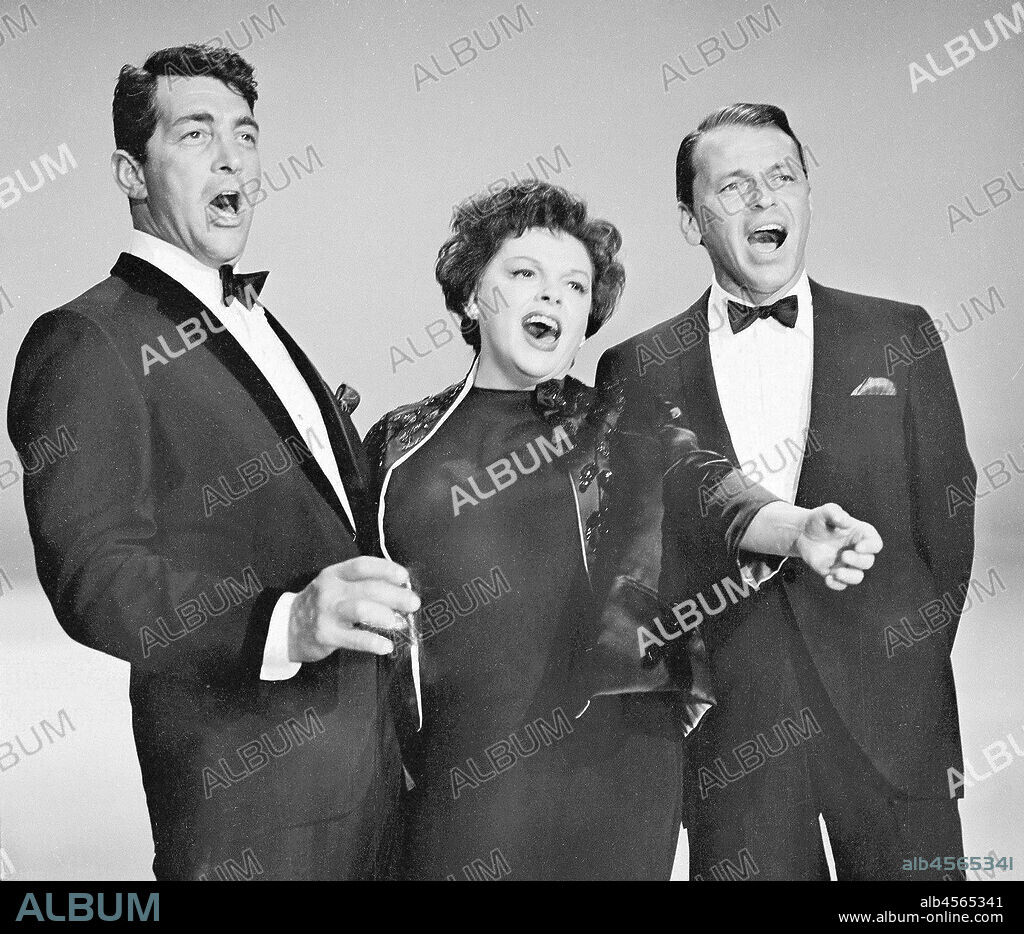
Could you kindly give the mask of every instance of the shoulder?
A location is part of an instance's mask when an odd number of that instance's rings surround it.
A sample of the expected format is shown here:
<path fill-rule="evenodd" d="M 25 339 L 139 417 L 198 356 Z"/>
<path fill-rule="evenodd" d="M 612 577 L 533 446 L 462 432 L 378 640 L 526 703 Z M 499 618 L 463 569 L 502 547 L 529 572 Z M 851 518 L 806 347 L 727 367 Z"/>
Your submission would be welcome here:
<path fill-rule="evenodd" d="M 146 389 L 132 363 L 139 350 L 131 335 L 136 324 L 129 313 L 124 315 L 125 325 L 119 326 L 119 319 L 112 309 L 125 285 L 115 280 L 105 281 L 63 305 L 36 318 L 22 341 L 16 357 L 8 405 L 9 424 L 22 425 L 55 408 L 81 407 L 81 398 L 91 393 L 107 393 L 112 406 L 143 397 Z"/>
<path fill-rule="evenodd" d="M 706 321 L 702 321 L 702 316 L 706 312 L 709 288 L 697 301 L 684 311 L 645 330 L 606 350 L 600 360 L 598 370 L 598 383 L 616 376 L 623 378 L 644 376 L 651 367 L 656 367 L 668 358 L 675 356 L 683 349 L 688 349 L 701 340 L 706 333 Z"/>
<path fill-rule="evenodd" d="M 57 308 L 36 317 L 23 341 L 18 356 L 19 363 L 42 358 L 54 365 L 66 365 L 81 357 L 84 361 L 98 356 L 120 356 L 120 346 L 127 343 L 126 331 L 135 329 L 137 318 L 124 310 L 125 303 L 131 290 L 120 280 L 111 277 Z"/>
<path fill-rule="evenodd" d="M 44 348 L 53 351 L 69 352 L 73 351 L 86 352 L 91 346 L 104 345 L 115 347 L 132 344 L 135 332 L 148 317 L 148 312 L 157 313 L 156 302 L 152 297 L 138 292 L 122 279 L 112 275 L 79 295 L 56 308 L 39 316 L 32 324 L 23 344 L 23 350 L 31 351 Z"/>
<path fill-rule="evenodd" d="M 410 448 L 420 441 L 434 426 L 438 420 L 454 403 L 466 381 L 461 381 L 449 386 L 440 392 L 416 401 L 399 406 L 383 415 L 372 427 L 367 434 L 364 441 L 368 456 L 375 470 L 384 470 L 401 452 Z"/>
<path fill-rule="evenodd" d="M 657 338 L 674 333 L 680 329 L 685 321 L 699 314 L 706 308 L 710 289 L 708 289 L 698 300 L 685 310 L 674 316 L 657 323 L 651 327 L 630 337 L 605 351 L 604 357 L 614 358 L 635 352 L 640 345 L 652 346 Z"/>
<path fill-rule="evenodd" d="M 856 293 L 825 286 L 811 280 L 812 301 L 820 312 L 839 316 L 845 325 L 865 330 L 894 330 L 903 333 L 931 320 L 924 308 L 919 305 L 887 298 Z"/>
<path fill-rule="evenodd" d="M 447 387 L 442 391 L 425 397 L 417 401 L 403 404 L 388 412 L 376 423 L 371 431 L 381 428 L 396 428 L 417 424 L 435 414 L 440 414 L 451 405 L 464 385 L 464 380 Z"/>

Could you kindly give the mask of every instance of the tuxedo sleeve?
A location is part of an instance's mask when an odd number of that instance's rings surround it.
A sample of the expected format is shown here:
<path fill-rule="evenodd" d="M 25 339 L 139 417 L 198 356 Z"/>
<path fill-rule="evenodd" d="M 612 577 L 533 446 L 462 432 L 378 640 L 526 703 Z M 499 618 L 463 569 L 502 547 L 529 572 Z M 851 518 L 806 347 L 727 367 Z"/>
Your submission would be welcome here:
<path fill-rule="evenodd" d="M 283 591 L 246 584 L 254 592 L 216 618 L 170 642 L 161 636 L 160 621 L 173 619 L 183 603 L 202 593 L 213 593 L 222 576 L 162 553 L 161 530 L 156 515 L 156 487 L 167 482 L 168 466 L 158 462 L 159 441 L 140 385 L 118 351 L 115 341 L 96 322 L 72 310 L 62 309 L 41 317 L 32 327 L 18 355 L 8 411 L 8 429 L 19 455 L 28 463 L 41 438 L 65 438 L 61 453 L 24 474 L 24 497 L 39 579 L 61 626 L 76 642 L 123 659 L 142 670 L 166 670 L 214 683 L 257 684 L 272 611 Z"/>
<path fill-rule="evenodd" d="M 936 328 L 924 308 L 915 308 L 916 319 L 912 321 L 912 342 L 918 345 L 909 372 L 905 427 L 908 443 L 908 466 L 912 493 L 917 546 L 933 576 L 938 593 L 954 601 L 959 615 L 969 586 L 974 550 L 974 517 L 977 474 L 967 448 L 963 420 L 944 348 Z"/>

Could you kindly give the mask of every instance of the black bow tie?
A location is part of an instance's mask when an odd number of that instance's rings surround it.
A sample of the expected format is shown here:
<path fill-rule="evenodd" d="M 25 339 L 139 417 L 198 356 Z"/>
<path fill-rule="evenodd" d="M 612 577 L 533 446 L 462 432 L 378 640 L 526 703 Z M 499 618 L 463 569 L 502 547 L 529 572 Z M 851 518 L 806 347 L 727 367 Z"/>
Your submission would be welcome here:
<path fill-rule="evenodd" d="M 735 335 L 747 328 L 757 319 L 773 317 L 786 327 L 793 328 L 796 322 L 798 313 L 798 297 L 794 294 L 785 297 L 770 305 L 754 307 L 730 300 L 728 302 L 728 315 L 732 331 Z"/>
<path fill-rule="evenodd" d="M 237 299 L 246 309 L 250 310 L 258 297 L 269 275 L 269 271 L 263 271 L 252 273 L 236 274 L 230 265 L 226 264 L 219 267 L 219 271 L 222 287 L 222 299 L 225 306 L 230 305 L 232 298 Z"/>

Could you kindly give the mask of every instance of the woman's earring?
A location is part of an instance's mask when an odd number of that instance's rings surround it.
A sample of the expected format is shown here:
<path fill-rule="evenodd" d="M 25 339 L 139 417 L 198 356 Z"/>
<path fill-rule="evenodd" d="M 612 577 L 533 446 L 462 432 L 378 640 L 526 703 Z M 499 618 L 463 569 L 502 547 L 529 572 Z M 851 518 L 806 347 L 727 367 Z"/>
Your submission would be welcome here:
<path fill-rule="evenodd" d="M 466 316 L 474 321 L 479 319 L 480 315 L 479 309 L 476 302 L 472 301 L 466 306 Z"/>

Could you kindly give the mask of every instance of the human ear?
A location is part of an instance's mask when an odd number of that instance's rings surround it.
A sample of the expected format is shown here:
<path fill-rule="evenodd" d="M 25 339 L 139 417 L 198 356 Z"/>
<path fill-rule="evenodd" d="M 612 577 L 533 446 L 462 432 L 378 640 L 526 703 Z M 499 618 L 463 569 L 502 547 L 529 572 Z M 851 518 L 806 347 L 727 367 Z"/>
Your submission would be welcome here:
<path fill-rule="evenodd" d="M 691 208 L 680 202 L 678 206 L 680 214 L 680 229 L 687 242 L 692 246 L 700 246 L 702 243 L 702 236 L 696 216 Z"/>
<path fill-rule="evenodd" d="M 118 149 L 111 155 L 111 167 L 115 183 L 122 192 L 132 201 L 141 201 L 146 199 L 147 192 L 144 169 L 137 159 L 125 150 Z"/>

